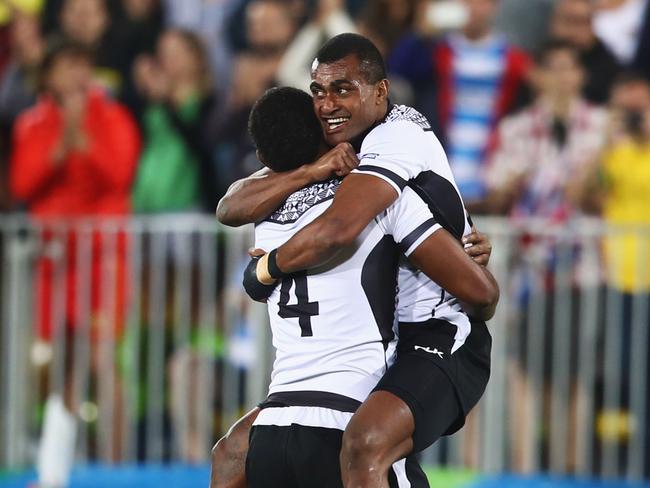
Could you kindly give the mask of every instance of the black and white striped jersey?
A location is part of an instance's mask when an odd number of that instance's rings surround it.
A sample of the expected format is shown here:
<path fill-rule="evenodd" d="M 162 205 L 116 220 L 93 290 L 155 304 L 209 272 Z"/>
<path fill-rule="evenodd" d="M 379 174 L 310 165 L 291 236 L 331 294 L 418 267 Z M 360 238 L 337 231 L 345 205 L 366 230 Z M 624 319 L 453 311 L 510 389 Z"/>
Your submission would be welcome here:
<path fill-rule="evenodd" d="M 335 259 L 323 266 L 284 278 L 268 299 L 267 303 L 276 354 L 269 391 L 270 399 L 280 392 L 293 392 L 297 395 L 313 392 L 330 393 L 332 399 L 351 399 L 356 404 L 364 400 L 392 362 L 395 349 L 395 309 L 398 261 L 400 254 L 409 255 L 421 242 L 438 229 L 428 208 L 413 190 L 406 189 L 398 200 L 370 223 L 352 245 L 339 253 Z M 336 179 L 309 186 L 291 195 L 282 206 L 255 228 L 255 247 L 269 251 L 281 245 L 324 212 L 329 206 L 340 181 Z M 328 404 L 326 400 L 314 403 L 325 408 Z M 346 411 L 345 407 L 333 405 L 339 410 Z"/>
<path fill-rule="evenodd" d="M 453 177 L 445 152 L 424 116 L 412 108 L 401 105 L 393 105 L 383 122 L 372 129 L 363 140 L 359 156 L 360 164 L 354 172 L 374 175 L 386 181 L 400 194 L 408 189 L 415 191 L 429 206 L 436 221 L 458 239 L 470 232 L 471 228 L 463 202 Z M 410 265 L 406 259 L 402 259 L 399 272 L 397 317 L 400 322 L 423 322 L 431 318 L 443 319 L 457 326 L 453 351 L 460 347 L 471 330 L 470 322 L 457 300 L 424 274 Z"/>

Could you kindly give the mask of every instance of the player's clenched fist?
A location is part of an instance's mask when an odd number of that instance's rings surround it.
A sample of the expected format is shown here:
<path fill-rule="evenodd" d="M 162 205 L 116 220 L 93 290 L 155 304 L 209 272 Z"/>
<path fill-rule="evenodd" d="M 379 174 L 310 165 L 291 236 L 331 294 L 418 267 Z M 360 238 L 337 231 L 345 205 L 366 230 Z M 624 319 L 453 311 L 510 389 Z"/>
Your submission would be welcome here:
<path fill-rule="evenodd" d="M 334 175 L 343 177 L 350 173 L 353 169 L 357 167 L 359 163 L 356 153 L 351 144 L 345 142 L 339 144 L 322 156 L 315 162 L 308 165 L 312 181 L 321 181 L 329 179 Z"/>

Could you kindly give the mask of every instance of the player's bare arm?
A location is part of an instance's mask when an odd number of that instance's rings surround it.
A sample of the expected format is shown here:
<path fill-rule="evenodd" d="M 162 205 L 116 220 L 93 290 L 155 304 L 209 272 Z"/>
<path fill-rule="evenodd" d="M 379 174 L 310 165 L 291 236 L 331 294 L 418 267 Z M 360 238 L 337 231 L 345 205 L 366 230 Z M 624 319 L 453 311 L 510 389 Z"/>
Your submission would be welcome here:
<path fill-rule="evenodd" d="M 499 290 L 497 282 L 489 271 L 483 266 L 477 264 L 463 249 L 457 240 L 444 229 L 439 229 L 421 243 L 409 257 L 410 261 L 430 278 L 461 301 L 466 311 L 475 318 L 481 320 L 489 320 L 494 314 L 499 297 Z M 482 242 L 481 235 L 474 238 Z"/>
<path fill-rule="evenodd" d="M 229 188 L 225 196 L 219 201 L 216 212 L 217 218 L 223 224 L 235 227 L 250 223 L 256 223 L 263 219 L 284 202 L 290 194 L 310 184 L 336 176 L 344 177 L 357 167 L 359 162 L 351 145 L 347 142 L 339 144 L 324 154 L 313 163 L 306 164 L 294 170 L 276 173 L 266 167 L 248 177 L 234 182 Z"/>
<path fill-rule="evenodd" d="M 316 220 L 304 228 L 278 249 L 262 257 L 258 263 L 258 279 L 265 284 L 270 284 L 280 276 L 323 264 L 333 258 L 342 249 L 352 244 L 357 237 L 373 218 L 390 206 L 398 197 L 396 190 L 389 184 L 372 175 L 351 174 L 343 181 L 336 194 L 330 207 Z"/>

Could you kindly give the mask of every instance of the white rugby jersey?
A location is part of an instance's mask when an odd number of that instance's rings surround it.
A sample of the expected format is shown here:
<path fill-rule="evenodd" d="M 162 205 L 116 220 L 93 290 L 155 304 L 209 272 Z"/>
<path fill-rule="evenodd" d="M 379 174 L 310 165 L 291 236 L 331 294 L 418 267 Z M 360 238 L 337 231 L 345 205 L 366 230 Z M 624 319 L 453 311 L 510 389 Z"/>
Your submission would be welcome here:
<path fill-rule="evenodd" d="M 393 105 L 382 123 L 373 128 L 363 139 L 359 156 L 360 164 L 354 172 L 377 176 L 392 185 L 400 195 L 409 188 L 415 191 L 429 206 L 436 221 L 458 239 L 470 232 L 471 228 L 463 202 L 453 177 L 445 152 L 425 117 L 414 109 L 403 105 Z M 423 322 L 431 318 L 448 321 L 457 327 L 453 352 L 463 344 L 471 329 L 469 318 L 463 311 L 457 299 L 403 259 L 399 271 L 397 317 L 400 322 Z"/>
<path fill-rule="evenodd" d="M 269 390 L 269 399 L 279 392 L 326 392 L 360 402 L 364 400 L 392 362 L 395 349 L 395 302 L 398 258 L 401 253 L 408 255 L 425 239 L 439 228 L 426 204 L 411 189 L 406 189 L 397 201 L 368 225 L 352 246 L 343 250 L 331 262 L 302 274 L 285 277 L 269 297 L 267 303 L 276 355 Z M 301 229 L 322 214 L 330 205 L 340 180 L 335 179 L 312 185 L 292 194 L 280 208 L 255 227 L 255 246 L 268 251 L 280 246 Z M 327 402 L 317 401 L 318 406 L 327 407 Z"/>

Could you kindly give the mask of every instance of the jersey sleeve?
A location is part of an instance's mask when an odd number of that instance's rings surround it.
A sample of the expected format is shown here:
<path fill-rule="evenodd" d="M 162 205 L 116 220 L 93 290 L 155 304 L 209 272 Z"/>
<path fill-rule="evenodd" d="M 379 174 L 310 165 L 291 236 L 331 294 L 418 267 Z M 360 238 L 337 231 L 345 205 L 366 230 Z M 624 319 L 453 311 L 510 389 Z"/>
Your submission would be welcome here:
<path fill-rule="evenodd" d="M 389 183 L 400 195 L 408 181 L 426 169 L 430 156 L 426 151 L 431 148 L 426 139 L 426 132 L 416 124 L 406 121 L 398 121 L 398 122 L 384 123 L 373 129 L 364 139 L 359 157 L 360 164 L 353 172 L 361 174 L 370 174 L 380 178 Z"/>
<path fill-rule="evenodd" d="M 379 218 L 379 224 L 385 234 L 391 235 L 402 251 L 407 257 L 429 236 L 442 227 L 436 220 L 423 200 L 410 188 L 406 187 L 401 195 Z"/>

